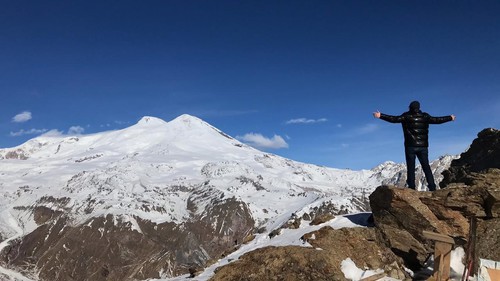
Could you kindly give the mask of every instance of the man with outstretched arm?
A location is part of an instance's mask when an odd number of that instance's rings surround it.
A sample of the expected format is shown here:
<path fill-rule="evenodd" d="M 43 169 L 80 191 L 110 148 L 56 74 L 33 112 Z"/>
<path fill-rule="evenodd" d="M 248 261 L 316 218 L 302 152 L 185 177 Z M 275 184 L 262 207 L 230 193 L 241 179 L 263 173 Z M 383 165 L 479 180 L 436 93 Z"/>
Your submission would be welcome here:
<path fill-rule="evenodd" d="M 374 112 L 373 116 L 388 122 L 395 123 L 401 123 L 402 125 L 404 136 L 405 154 L 407 169 L 407 184 L 409 188 L 415 189 L 415 159 L 417 156 L 424 172 L 427 182 L 429 191 L 436 191 L 436 186 L 432 172 L 429 164 L 428 155 L 428 134 L 429 124 L 439 124 L 455 120 L 455 116 L 453 115 L 438 117 L 434 117 L 420 110 L 420 103 L 417 101 L 412 101 L 409 106 L 409 111 L 405 112 L 399 116 L 395 116 L 384 114 L 378 111 Z"/>

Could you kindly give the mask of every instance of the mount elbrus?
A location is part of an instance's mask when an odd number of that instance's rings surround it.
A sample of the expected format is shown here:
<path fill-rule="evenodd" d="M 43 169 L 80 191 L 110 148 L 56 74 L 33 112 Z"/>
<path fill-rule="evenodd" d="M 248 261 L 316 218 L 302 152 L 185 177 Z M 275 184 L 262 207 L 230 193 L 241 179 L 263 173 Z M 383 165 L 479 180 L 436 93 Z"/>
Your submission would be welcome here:
<path fill-rule="evenodd" d="M 257 150 L 240 142 L 196 117 L 183 115 L 169 122 L 153 117 L 145 117 L 133 126 L 120 130 L 80 136 L 40 136 L 14 148 L 0 149 L 0 268 L 42 280 L 126 280 L 169 277 L 189 272 L 190 268 L 202 267 L 256 231 L 270 232 L 284 224 L 292 215 L 313 217 L 320 213 L 351 213 L 369 210 L 368 196 L 380 184 L 403 185 L 405 171 L 403 165 L 390 162 L 383 163 L 371 170 L 354 171 L 323 167 L 298 162 Z M 437 179 L 454 157 L 447 156 L 434 161 L 433 166 Z"/>

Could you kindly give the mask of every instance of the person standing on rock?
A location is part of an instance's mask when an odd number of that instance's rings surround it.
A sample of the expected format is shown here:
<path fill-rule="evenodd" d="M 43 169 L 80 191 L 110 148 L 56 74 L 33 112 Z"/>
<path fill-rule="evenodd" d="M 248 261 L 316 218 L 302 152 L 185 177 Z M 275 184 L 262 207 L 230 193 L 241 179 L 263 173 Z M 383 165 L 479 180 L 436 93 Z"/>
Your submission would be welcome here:
<path fill-rule="evenodd" d="M 432 172 L 429 164 L 428 155 L 428 138 L 429 124 L 440 124 L 455 120 L 455 116 L 453 114 L 448 116 L 438 117 L 434 117 L 420 110 L 420 103 L 417 101 L 412 101 L 409 106 L 409 110 L 398 116 L 387 115 L 377 111 L 373 113 L 373 117 L 392 123 L 401 123 L 402 125 L 404 136 L 405 154 L 407 169 L 407 186 L 415 190 L 415 159 L 417 156 L 423 170 L 427 181 L 429 191 L 436 191 L 436 186 Z"/>

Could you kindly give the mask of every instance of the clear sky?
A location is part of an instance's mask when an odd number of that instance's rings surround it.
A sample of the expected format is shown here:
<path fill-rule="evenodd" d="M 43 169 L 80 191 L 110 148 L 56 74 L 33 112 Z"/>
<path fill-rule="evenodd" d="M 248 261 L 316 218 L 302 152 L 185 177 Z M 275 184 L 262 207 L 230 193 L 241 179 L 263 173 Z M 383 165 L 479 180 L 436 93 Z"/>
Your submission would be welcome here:
<path fill-rule="evenodd" d="M 62 134 L 88 134 L 127 127 L 135 123 L 143 116 L 154 116 L 168 121 L 184 113 L 197 116 L 228 134 L 262 149 L 294 160 L 337 168 L 368 169 L 386 160 L 404 162 L 402 126 L 373 119 L 372 112 L 376 110 L 396 116 L 404 112 L 412 100 L 420 100 L 423 110 L 435 116 L 455 114 L 457 121 L 430 127 L 430 158 L 463 152 L 482 128 L 500 126 L 500 1 L 143 1 L 1 1 L 0 18 L 0 148 L 13 147 L 41 134 L 54 130 Z"/>

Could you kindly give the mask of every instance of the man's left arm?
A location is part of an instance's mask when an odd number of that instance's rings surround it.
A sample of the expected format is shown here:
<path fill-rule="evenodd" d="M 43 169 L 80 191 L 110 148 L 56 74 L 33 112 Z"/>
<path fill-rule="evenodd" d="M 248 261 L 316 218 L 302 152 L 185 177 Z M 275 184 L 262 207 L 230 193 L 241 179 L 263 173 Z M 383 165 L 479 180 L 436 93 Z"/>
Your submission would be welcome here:
<path fill-rule="evenodd" d="M 437 117 L 429 116 L 429 124 L 440 124 L 451 121 L 454 121 L 456 117 L 453 114 L 448 116 Z"/>

